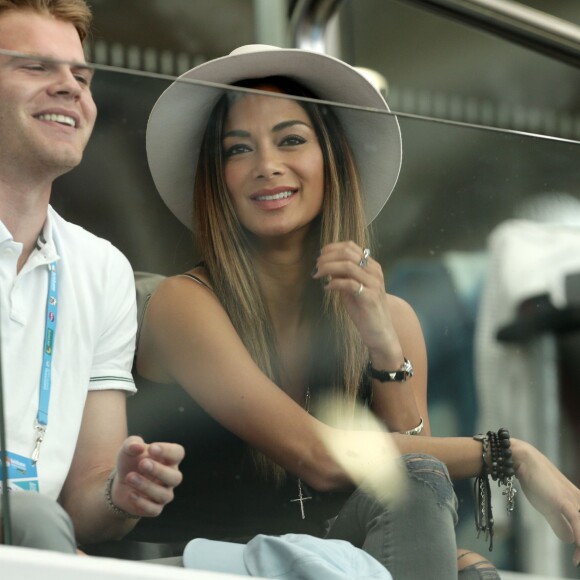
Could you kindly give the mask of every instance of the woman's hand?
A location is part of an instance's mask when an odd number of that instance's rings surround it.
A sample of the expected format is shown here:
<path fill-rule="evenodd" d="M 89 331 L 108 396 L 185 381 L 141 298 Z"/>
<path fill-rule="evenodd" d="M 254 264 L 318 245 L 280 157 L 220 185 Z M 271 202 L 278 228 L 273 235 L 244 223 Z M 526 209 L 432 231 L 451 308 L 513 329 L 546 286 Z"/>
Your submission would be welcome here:
<path fill-rule="evenodd" d="M 362 341 L 368 349 L 370 359 L 375 369 L 393 371 L 400 369 L 406 357 L 412 362 L 414 369 L 413 378 L 406 382 L 386 383 L 373 379 L 373 391 L 372 410 L 391 431 L 405 432 L 418 426 L 422 420 L 424 427 L 422 434 L 430 434 L 427 406 L 427 363 L 424 340 L 418 319 L 412 308 L 403 300 L 387 294 L 385 290 L 385 282 L 381 265 L 356 244 L 351 241 L 329 244 L 323 248 L 317 262 L 317 270 L 314 277 L 328 282 L 324 289 L 340 293 L 345 309 L 359 332 Z"/>
<path fill-rule="evenodd" d="M 340 291 L 346 310 L 360 333 L 363 342 L 369 350 L 371 360 L 379 359 L 385 364 L 381 368 L 398 369 L 403 361 L 403 352 L 389 310 L 384 278 L 381 265 L 370 256 L 365 257 L 365 250 L 351 241 L 330 244 L 323 247 L 316 264 L 317 270 L 313 277 L 325 281 L 326 291 Z"/>
<path fill-rule="evenodd" d="M 542 453 L 532 446 L 524 442 L 512 439 L 512 448 L 517 477 L 523 491 L 530 502 L 546 519 L 558 537 L 563 541 L 570 543 L 575 543 L 576 547 L 573 558 L 575 566 L 580 565 L 580 490 L 561 473 Z"/>

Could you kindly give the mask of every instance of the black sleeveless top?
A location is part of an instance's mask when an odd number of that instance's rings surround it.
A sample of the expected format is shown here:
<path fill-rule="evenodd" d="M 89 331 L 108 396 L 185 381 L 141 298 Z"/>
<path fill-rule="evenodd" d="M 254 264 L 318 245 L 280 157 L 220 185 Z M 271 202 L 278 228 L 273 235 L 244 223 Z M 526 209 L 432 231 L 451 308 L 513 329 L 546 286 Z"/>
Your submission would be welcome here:
<path fill-rule="evenodd" d="M 257 534 L 305 533 L 317 536 L 323 535 L 326 521 L 337 514 L 350 492 L 316 492 L 302 482 L 304 496 L 312 498 L 304 501 L 305 519 L 301 518 L 300 504 L 294 500 L 298 497 L 297 478 L 289 473 L 284 483 L 278 487 L 256 474 L 246 443 L 223 427 L 211 417 L 178 385 L 159 384 L 147 380 L 134 373 L 139 392 L 128 400 L 129 433 L 142 435 L 146 441 L 165 441 L 179 443 L 185 447 L 186 455 L 181 465 L 184 481 L 176 488 L 174 501 L 167 505 L 159 517 L 142 519 L 126 539 L 157 542 L 170 542 L 181 546 L 194 537 L 239 541 L 246 541 Z M 186 275 L 210 289 L 205 282 L 193 275 Z"/>

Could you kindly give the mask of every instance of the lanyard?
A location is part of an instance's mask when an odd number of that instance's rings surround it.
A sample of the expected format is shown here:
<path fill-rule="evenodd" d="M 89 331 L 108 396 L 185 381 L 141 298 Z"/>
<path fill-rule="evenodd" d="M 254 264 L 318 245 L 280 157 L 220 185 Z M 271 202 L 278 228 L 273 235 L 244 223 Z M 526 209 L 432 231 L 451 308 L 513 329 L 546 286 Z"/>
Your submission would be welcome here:
<path fill-rule="evenodd" d="M 58 308 L 57 297 L 57 269 L 56 262 L 53 262 L 48 265 L 49 277 L 47 295 L 45 325 L 45 331 L 39 393 L 39 406 L 35 423 L 36 437 L 35 443 L 31 458 L 34 465 L 38 461 L 41 444 L 44 438 L 48 422 L 48 414 L 51 386 L 52 357 L 55 338 Z"/>

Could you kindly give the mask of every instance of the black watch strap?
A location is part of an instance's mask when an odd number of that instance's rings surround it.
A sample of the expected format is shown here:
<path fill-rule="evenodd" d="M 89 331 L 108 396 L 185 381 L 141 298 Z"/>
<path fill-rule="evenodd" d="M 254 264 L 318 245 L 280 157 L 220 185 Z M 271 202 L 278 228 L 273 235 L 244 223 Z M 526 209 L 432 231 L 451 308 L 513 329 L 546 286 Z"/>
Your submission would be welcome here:
<path fill-rule="evenodd" d="M 367 367 L 367 372 L 369 376 L 381 382 L 405 382 L 414 374 L 412 363 L 406 357 L 403 364 L 399 370 L 395 371 L 376 370 L 373 366 L 370 360 Z"/>

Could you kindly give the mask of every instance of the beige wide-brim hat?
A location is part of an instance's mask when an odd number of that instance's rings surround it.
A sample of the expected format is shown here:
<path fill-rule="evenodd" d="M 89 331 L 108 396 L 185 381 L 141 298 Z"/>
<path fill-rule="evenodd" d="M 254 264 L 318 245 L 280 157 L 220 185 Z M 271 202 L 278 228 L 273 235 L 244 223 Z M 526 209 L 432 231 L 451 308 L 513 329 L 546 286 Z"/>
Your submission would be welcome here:
<path fill-rule="evenodd" d="M 247 45 L 236 49 L 227 56 L 206 62 L 186 72 L 163 92 L 151 112 L 147 126 L 146 143 L 148 162 L 154 182 L 163 200 L 175 216 L 191 230 L 192 224 L 194 178 L 202 139 L 211 110 L 227 88 L 221 87 L 193 86 L 190 80 L 227 85 L 246 79 L 257 79 L 270 76 L 283 76 L 295 80 L 322 100 L 389 112 L 389 108 L 381 95 L 370 82 L 352 67 L 338 59 L 324 54 L 300 49 L 286 49 L 265 45 Z M 401 165 L 402 147 L 399 123 L 394 115 L 367 112 L 336 106 L 334 110 L 339 119 L 352 149 L 359 172 L 367 224 L 373 221 L 385 204 L 397 181 Z"/>

